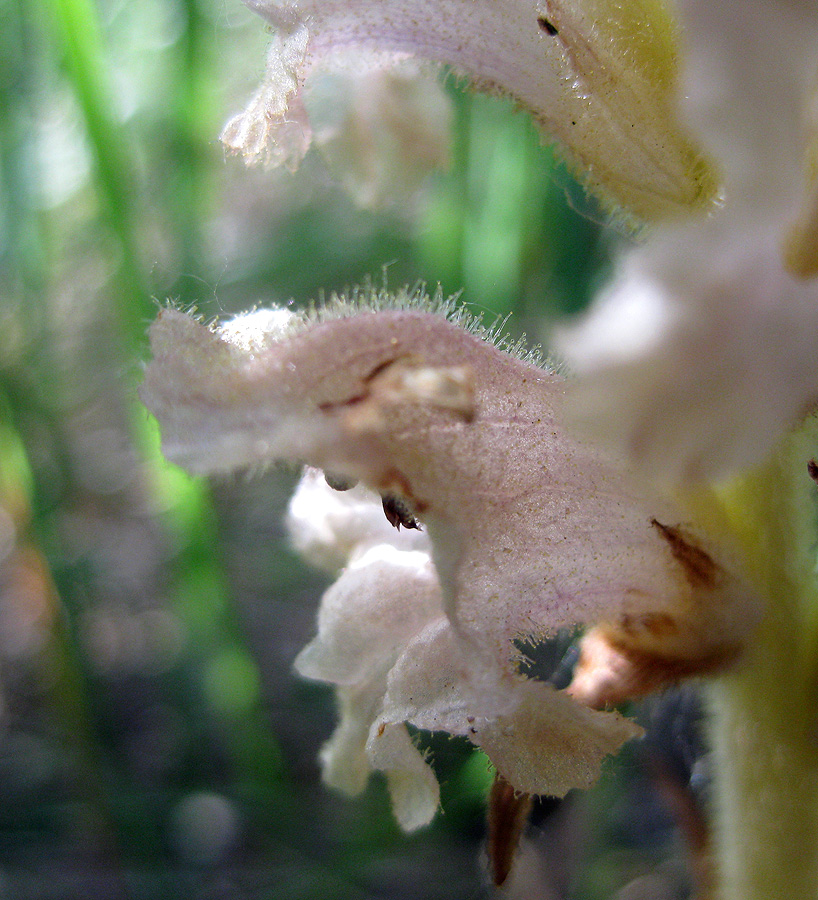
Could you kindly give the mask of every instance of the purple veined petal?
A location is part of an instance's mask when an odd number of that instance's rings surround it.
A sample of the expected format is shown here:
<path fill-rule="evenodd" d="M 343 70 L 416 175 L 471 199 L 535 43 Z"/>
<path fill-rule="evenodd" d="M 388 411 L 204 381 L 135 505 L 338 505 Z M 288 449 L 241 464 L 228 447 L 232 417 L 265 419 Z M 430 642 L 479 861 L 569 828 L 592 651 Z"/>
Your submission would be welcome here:
<path fill-rule="evenodd" d="M 532 114 L 545 133 L 557 139 L 590 186 L 640 218 L 674 215 L 710 204 L 719 192 L 713 170 L 677 122 L 677 28 L 661 0 L 633 0 L 629 5 L 602 0 L 416 0 L 410 4 L 393 0 L 301 0 L 294 2 L 251 0 L 247 3 L 277 29 L 268 59 L 267 79 L 245 112 L 231 119 L 221 136 L 226 145 L 249 159 L 266 157 L 297 165 L 311 136 L 302 96 L 312 74 L 324 68 L 384 64 L 385 60 L 413 58 L 442 62 L 467 76 L 477 88 L 509 96 Z M 377 62 L 363 63 L 375 54 Z"/>

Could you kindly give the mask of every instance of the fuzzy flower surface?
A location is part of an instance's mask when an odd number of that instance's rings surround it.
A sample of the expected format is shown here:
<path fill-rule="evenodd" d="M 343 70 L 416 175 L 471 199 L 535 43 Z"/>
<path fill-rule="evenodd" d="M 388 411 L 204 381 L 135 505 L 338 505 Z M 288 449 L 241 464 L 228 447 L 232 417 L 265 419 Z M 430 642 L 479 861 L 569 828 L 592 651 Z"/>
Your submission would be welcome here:
<path fill-rule="evenodd" d="M 247 0 L 275 28 L 265 81 L 245 112 L 233 118 L 222 136 L 227 146 L 251 159 L 271 157 L 294 164 L 307 150 L 312 128 L 306 106 L 314 80 L 327 72 L 360 70 L 369 58 L 379 70 L 425 59 L 447 64 L 478 88 L 513 97 L 562 148 L 586 184 L 613 207 L 655 227 L 641 233 L 638 245 L 622 255 L 615 274 L 585 321 L 556 335 L 556 348 L 584 382 L 572 401 L 574 422 L 583 433 L 636 462 L 644 472 L 668 483 L 724 479 L 762 460 L 782 435 L 818 404 L 818 285 L 818 6 L 811 0 L 678 0 L 672 4 L 656 0 L 437 0 L 410 4 L 377 0 Z M 430 125 L 414 112 L 420 134 Z M 367 146 L 349 156 L 367 158 Z M 404 128 L 413 114 L 407 105 Z"/>
<path fill-rule="evenodd" d="M 246 109 L 227 124 L 221 137 L 226 146 L 251 161 L 259 159 L 296 166 L 308 148 L 315 128 L 307 106 L 316 77 L 326 72 L 361 73 L 416 61 L 443 62 L 479 89 L 511 97 L 532 115 L 550 139 L 557 139 L 574 167 L 603 197 L 641 217 L 673 217 L 691 208 L 706 208 L 718 197 L 718 175 L 675 116 L 679 71 L 677 28 L 662 0 L 631 0 L 627 3 L 599 0 L 357 0 L 246 0 L 274 29 L 265 80 Z M 407 106 L 400 120 L 405 135 L 414 133 L 406 119 L 422 120 Z M 371 146 L 370 132 L 360 132 L 359 151 L 366 158 Z"/>
<path fill-rule="evenodd" d="M 465 736 L 485 751 L 504 779 L 521 792 L 558 796 L 594 781 L 602 759 L 639 731 L 617 714 L 595 709 L 671 681 L 732 662 L 756 619 L 752 596 L 732 571 L 727 554 L 690 526 L 674 503 L 651 494 L 614 459 L 572 437 L 562 423 L 569 390 L 562 376 L 500 348 L 449 306 L 416 296 L 385 297 L 373 293 L 340 300 L 319 314 L 296 315 L 284 309 L 262 310 L 209 326 L 180 311 L 165 309 L 151 328 L 152 358 L 140 394 L 160 423 L 165 456 L 194 473 L 225 473 L 287 460 L 322 469 L 334 480 L 359 481 L 375 494 L 350 493 L 339 498 L 310 472 L 294 500 L 289 519 L 295 539 L 307 556 L 340 573 L 321 603 L 317 637 L 297 660 L 300 673 L 335 684 L 341 711 L 339 730 L 323 754 L 328 782 L 353 794 L 374 768 L 386 772 L 399 820 L 409 829 L 428 821 L 438 804 L 435 781 L 405 726 Z M 568 693 L 520 674 L 520 640 L 540 640 L 578 624 L 595 624 Z M 377 497 L 397 497 L 425 529 L 399 533 L 383 520 Z"/>
<path fill-rule="evenodd" d="M 622 256 L 612 282 L 602 292 L 585 322 L 561 334 L 560 350 L 583 379 L 583 390 L 577 392 L 575 413 L 586 434 L 606 441 L 658 478 L 671 481 L 721 480 L 763 460 L 780 438 L 818 404 L 818 186 L 818 3 L 788 0 L 770 3 L 759 0 L 678 0 L 684 50 L 678 114 L 717 164 L 723 176 L 723 204 L 708 215 L 656 227 L 643 243 Z"/>

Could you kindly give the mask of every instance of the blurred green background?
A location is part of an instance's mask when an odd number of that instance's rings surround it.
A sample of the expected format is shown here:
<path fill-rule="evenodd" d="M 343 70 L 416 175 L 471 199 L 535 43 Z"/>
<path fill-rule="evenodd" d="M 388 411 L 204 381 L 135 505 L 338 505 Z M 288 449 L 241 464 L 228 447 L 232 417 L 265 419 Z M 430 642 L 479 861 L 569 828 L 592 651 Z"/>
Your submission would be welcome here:
<path fill-rule="evenodd" d="M 136 399 L 148 325 L 166 297 L 197 306 L 208 318 L 271 302 L 303 302 L 363 281 L 440 285 L 490 320 L 510 314 L 508 330 L 544 340 L 549 322 L 583 307 L 605 271 L 614 237 L 598 228 L 589 205 L 526 120 L 505 102 L 469 95 L 447 80 L 455 112 L 451 168 L 432 176 L 412 203 L 376 212 L 359 209 L 334 183 L 314 152 L 296 174 L 250 169 L 224 153 L 216 138 L 225 120 L 241 108 L 261 77 L 268 33 L 239 0 L 18 0 L 0 2 L 0 898 L 267 898 L 273 900 L 396 898 L 464 900 L 492 896 L 481 861 L 485 794 L 490 778 L 484 758 L 456 742 L 432 740 L 446 810 L 427 831 L 406 838 L 395 826 L 379 779 L 358 801 L 340 798 L 321 788 L 315 755 L 335 724 L 331 691 L 292 676 L 291 661 L 310 636 L 323 581 L 290 551 L 280 523 L 296 473 L 275 471 L 253 480 L 194 481 L 159 458 L 156 428 Z M 655 787 L 658 760 L 676 759 L 656 742 L 630 748 L 608 768 L 599 790 L 561 804 L 540 803 L 517 881 L 504 896 L 602 898 L 642 885 L 644 897 L 688 896 L 680 836 Z M 637 712 L 666 729 L 686 787 L 703 758 L 689 727 L 698 714 L 694 695 L 682 694 Z"/>

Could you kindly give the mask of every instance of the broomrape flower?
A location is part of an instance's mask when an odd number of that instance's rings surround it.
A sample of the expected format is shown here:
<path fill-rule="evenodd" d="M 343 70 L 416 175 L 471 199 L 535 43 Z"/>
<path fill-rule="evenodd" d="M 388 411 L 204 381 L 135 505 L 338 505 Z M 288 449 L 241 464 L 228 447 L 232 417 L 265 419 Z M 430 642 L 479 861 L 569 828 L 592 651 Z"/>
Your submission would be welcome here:
<path fill-rule="evenodd" d="M 818 290 L 812 277 L 818 269 L 818 7 L 810 0 L 677 1 L 680 24 L 662 0 L 573 0 L 418 0 L 410 4 L 389 0 L 248 0 L 275 29 L 265 82 L 246 110 L 228 123 L 221 138 L 249 160 L 268 157 L 295 165 L 309 146 L 311 127 L 305 104 L 320 73 L 375 70 L 416 59 L 445 62 L 481 89 L 512 96 L 560 146 L 591 189 L 633 222 L 665 222 L 622 259 L 617 274 L 585 324 L 559 336 L 558 348 L 588 388 L 576 395 L 574 416 L 587 434 L 610 444 L 665 480 L 722 477 L 762 458 L 817 400 L 818 356 L 811 351 L 818 333 Z M 371 145 L 347 135 L 348 156 L 370 156 Z M 390 121 L 410 121 L 415 108 L 408 105 Z"/>
<path fill-rule="evenodd" d="M 336 684 L 342 721 L 322 755 L 326 780 L 349 794 L 361 789 L 372 769 L 386 773 L 398 818 L 407 829 L 428 821 L 437 805 L 437 785 L 405 726 L 466 736 L 489 755 L 504 782 L 524 793 L 559 795 L 592 782 L 601 760 L 639 730 L 604 707 L 685 676 L 722 671 L 743 658 L 743 667 L 719 696 L 723 868 L 727 898 L 769 898 L 772 884 L 803 896 L 814 894 L 818 865 L 784 857 L 796 843 L 767 824 L 789 821 L 799 834 L 818 834 L 806 802 L 783 810 L 789 777 L 818 798 L 818 778 L 805 735 L 814 735 L 814 714 L 804 706 L 816 680 L 812 516 L 802 498 L 809 439 L 769 454 L 818 402 L 818 6 L 811 0 L 678 0 L 673 14 L 660 0 L 415 0 L 250 0 L 275 29 L 265 82 L 246 110 L 226 125 L 222 140 L 245 157 L 297 164 L 323 126 L 307 113 L 323 72 L 383 75 L 390 65 L 440 60 L 482 89 L 512 96 L 553 137 L 589 187 L 640 230 L 585 322 L 558 333 L 559 348 L 581 377 L 573 382 L 491 342 L 479 327 L 423 298 L 362 292 L 309 315 L 271 309 L 209 326 L 170 308 L 155 322 L 142 398 L 161 422 L 166 455 L 195 473 L 218 473 L 290 459 L 324 471 L 337 487 L 360 481 L 371 493 L 335 494 L 310 470 L 292 503 L 291 528 L 296 542 L 340 575 L 322 600 L 317 636 L 297 660 L 299 672 Z M 521 674 L 519 644 L 579 624 L 590 625 L 571 687 L 565 692 Z M 344 147 L 373 146 L 370 130 L 356 126 L 340 130 Z M 724 488 L 724 479 L 764 462 L 758 472 Z M 797 689 L 773 687 L 781 671 Z M 800 458 L 800 482 L 788 452 Z"/>
<path fill-rule="evenodd" d="M 356 295 L 311 315 L 264 309 L 211 326 L 173 309 L 164 310 L 151 329 L 152 360 L 146 371 L 141 397 L 161 423 L 165 456 L 195 473 L 221 473 L 287 459 L 323 469 L 334 483 L 364 482 L 375 494 L 348 493 L 339 498 L 310 472 L 292 503 L 291 527 L 306 555 L 341 573 L 322 601 L 318 636 L 296 661 L 301 674 L 337 684 L 342 717 L 338 732 L 323 754 L 327 780 L 352 794 L 361 788 L 370 769 L 386 771 L 401 824 L 411 829 L 430 820 L 437 804 L 437 786 L 404 725 L 465 736 L 485 750 L 502 777 L 520 792 L 560 796 L 595 779 L 602 758 L 640 731 L 617 714 L 591 709 L 651 690 L 682 675 L 719 668 L 733 660 L 755 618 L 748 589 L 702 535 L 690 531 L 674 503 L 658 499 L 611 458 L 569 436 L 562 423 L 567 390 L 564 378 L 498 347 L 452 307 L 422 296 Z M 520 674 L 518 640 L 544 638 L 577 623 L 597 623 L 569 694 Z M 399 533 L 383 517 L 382 502 L 405 530 Z"/>
<path fill-rule="evenodd" d="M 576 397 L 576 415 L 588 433 L 602 438 L 665 480 L 723 478 L 763 459 L 786 430 L 799 423 L 818 400 L 818 282 L 818 52 L 818 4 L 793 0 L 707 3 L 700 0 L 679 2 L 684 24 L 685 63 L 680 115 L 718 165 L 722 175 L 723 204 L 708 215 L 655 228 L 644 242 L 622 257 L 617 273 L 585 323 L 561 336 L 560 347 L 576 372 L 583 372 L 583 389 Z M 640 333 L 640 321 L 647 318 L 656 326 Z"/>
<path fill-rule="evenodd" d="M 311 143 L 312 125 L 307 106 L 317 73 L 377 70 L 411 59 L 446 63 L 480 89 L 513 97 L 555 139 L 586 180 L 612 202 L 640 216 L 671 215 L 712 202 L 719 188 L 713 169 L 676 122 L 674 111 L 678 75 L 677 30 L 673 19 L 659 0 L 633 0 L 625 5 L 597 0 L 546 0 L 412 0 L 247 0 L 275 29 L 264 82 L 244 112 L 234 117 L 223 130 L 222 142 L 248 159 L 297 165 Z"/>

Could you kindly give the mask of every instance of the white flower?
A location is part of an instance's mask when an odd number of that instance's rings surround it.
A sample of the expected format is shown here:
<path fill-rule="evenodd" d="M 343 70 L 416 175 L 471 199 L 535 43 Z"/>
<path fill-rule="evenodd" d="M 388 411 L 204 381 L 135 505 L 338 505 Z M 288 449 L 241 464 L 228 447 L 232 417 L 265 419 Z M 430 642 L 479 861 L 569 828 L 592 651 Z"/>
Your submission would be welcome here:
<path fill-rule="evenodd" d="M 342 721 L 322 755 L 326 781 L 351 794 L 361 789 L 373 769 L 385 772 L 400 823 L 410 829 L 430 820 L 439 799 L 435 779 L 406 726 L 469 737 L 496 765 L 503 790 L 555 794 L 592 782 L 601 760 L 637 730 L 602 707 L 686 676 L 719 671 L 736 661 L 759 617 L 758 601 L 703 523 L 738 540 L 746 572 L 766 598 L 777 600 L 758 636 L 766 673 L 791 620 L 802 621 L 814 597 L 799 484 L 776 485 L 788 456 L 719 492 L 699 485 L 686 495 L 691 513 L 657 492 L 660 482 L 717 481 L 766 457 L 781 435 L 818 405 L 818 10 L 815 0 L 677 0 L 681 30 L 660 0 L 251 0 L 276 29 L 265 83 L 245 113 L 229 122 L 222 138 L 249 158 L 267 155 L 295 165 L 312 139 L 306 107 L 317 96 L 320 73 L 350 67 L 362 82 L 392 64 L 438 59 L 484 89 L 510 95 L 560 142 L 588 185 L 638 219 L 656 222 L 625 255 L 587 322 L 562 333 L 561 348 L 582 376 L 572 383 L 481 340 L 483 336 L 409 302 L 373 296 L 301 318 L 270 310 L 210 328 L 174 310 L 165 310 L 151 330 L 153 355 L 141 394 L 162 425 L 165 454 L 194 472 L 213 473 L 289 460 L 319 467 L 341 481 L 359 480 L 380 495 L 392 521 L 426 529 L 421 535 L 393 534 L 375 515 L 378 499 L 323 497 L 321 514 L 290 511 L 302 550 L 341 572 L 322 600 L 317 636 L 298 658 L 298 671 L 336 685 Z M 576 624 L 589 625 L 572 684 L 564 693 L 521 674 L 518 646 Z M 809 629 L 794 649 L 798 670 L 814 675 Z M 747 756 L 736 721 L 728 711 L 730 749 Z M 365 146 L 374 146 L 377 114 L 363 130 Z M 750 680 L 725 703 L 741 708 Z M 567 424 L 580 425 L 596 442 L 584 443 Z"/>
<path fill-rule="evenodd" d="M 510 95 L 563 147 L 590 187 L 638 218 L 673 220 L 642 235 L 642 243 L 626 255 L 587 322 L 558 334 L 559 351 L 584 379 L 572 416 L 586 435 L 604 441 L 665 481 L 724 477 L 763 458 L 782 434 L 818 403 L 818 288 L 813 278 L 818 269 L 818 6 L 810 0 L 679 0 L 672 11 L 659 0 L 423 0 L 411 4 L 387 0 L 256 0 L 249 4 L 276 27 L 266 81 L 254 103 L 225 130 L 226 143 L 250 156 L 271 152 L 293 159 L 305 150 L 309 126 L 302 106 L 315 73 L 353 65 L 358 56 L 377 58 L 379 67 L 410 58 L 439 60 L 466 74 L 476 86 Z M 631 320 L 635 297 L 650 299 L 650 321 Z M 626 324 L 609 331 L 611 318 Z"/>
<path fill-rule="evenodd" d="M 323 561 L 328 533 L 325 509 L 333 509 L 331 528 L 339 545 L 349 547 L 349 532 L 359 535 L 359 543 L 348 551 L 351 560 L 321 601 L 317 637 L 300 653 L 295 665 L 300 675 L 336 684 L 341 718 L 337 730 L 321 754 L 327 784 L 350 795 L 362 790 L 372 769 L 385 771 L 397 819 L 407 831 L 429 822 L 438 806 L 438 788 L 432 771 L 409 737 L 405 722 L 428 730 L 466 736 L 486 751 L 504 777 L 524 792 L 562 795 L 571 787 L 592 783 L 602 758 L 641 730 L 614 714 L 595 713 L 574 703 L 545 684 L 518 677 L 504 680 L 498 696 L 476 690 L 459 642 L 444 611 L 441 589 L 430 555 L 431 546 L 425 532 L 397 531 L 386 523 L 378 496 L 361 488 L 345 493 L 340 504 L 318 470 L 308 470 L 292 500 L 289 520 L 297 545 L 319 548 L 318 561 Z M 374 522 L 366 513 L 370 510 L 380 515 Z"/>
<path fill-rule="evenodd" d="M 785 430 L 798 423 L 818 401 L 818 288 L 814 275 L 818 269 L 818 130 L 816 126 L 816 77 L 818 73 L 818 4 L 796 0 L 724 2 L 684 0 L 678 4 L 685 28 L 684 96 L 680 112 L 720 167 L 724 180 L 724 204 L 709 216 L 659 228 L 620 261 L 619 271 L 584 324 L 561 335 L 561 351 L 577 370 L 588 374 L 576 399 L 576 414 L 586 433 L 603 437 L 658 477 L 673 480 L 723 477 L 764 458 Z M 597 336 L 604 322 L 627 315 L 635 296 L 651 298 L 652 321 L 663 321 L 663 327 L 647 336 L 640 322 L 627 318 L 631 332 L 620 339 L 615 333 L 601 353 Z"/>
<path fill-rule="evenodd" d="M 618 717 L 579 705 L 599 706 L 654 689 L 668 680 L 731 663 L 756 619 L 756 603 L 731 572 L 722 552 L 684 523 L 676 506 L 646 493 L 620 465 L 567 434 L 561 422 L 568 389 L 562 377 L 502 351 L 478 334 L 427 310 L 428 298 L 363 297 L 379 311 L 340 301 L 318 317 L 257 312 L 211 328 L 174 309 L 164 310 L 151 329 L 152 356 L 140 395 L 161 422 L 164 454 L 194 472 L 223 472 L 285 460 L 307 463 L 347 479 L 358 479 L 384 496 L 398 495 L 423 522 L 424 533 L 396 536 L 372 515 L 372 505 L 358 493 L 319 502 L 297 495 L 290 516 L 297 543 L 324 565 L 346 565 L 322 602 L 318 637 L 298 658 L 301 673 L 337 684 L 342 714 L 340 729 L 323 755 L 327 779 L 350 793 L 357 790 L 371 767 L 387 772 L 399 817 L 408 828 L 428 820 L 437 802 L 429 772 L 405 731 L 405 724 L 467 736 L 487 753 L 505 779 L 520 791 L 558 795 L 592 782 L 602 758 L 637 731 Z M 519 674 L 516 640 L 544 638 L 577 623 L 599 623 L 569 696 Z"/>
<path fill-rule="evenodd" d="M 380 207 L 410 202 L 428 172 L 448 166 L 452 123 L 450 103 L 432 71 L 408 61 L 385 68 L 376 60 L 371 69 L 363 65 L 357 57 L 355 70 L 329 73 L 312 78 L 306 102 L 313 138 L 332 173 L 362 207 Z"/>
<path fill-rule="evenodd" d="M 305 104 L 315 72 L 366 70 L 415 58 L 445 63 L 467 76 L 477 88 L 511 96 L 534 117 L 548 135 L 559 140 L 568 156 L 591 185 L 636 215 L 647 217 L 673 215 L 711 203 L 719 190 L 714 172 L 680 127 L 675 116 L 678 66 L 676 32 L 672 17 L 658 0 L 629 0 L 628 4 L 599 0 L 390 0 L 245 0 L 275 27 L 266 80 L 246 110 L 228 123 L 221 137 L 227 146 L 251 159 L 264 158 L 297 165 L 310 142 L 311 127 Z M 413 134 L 413 126 L 402 117 L 401 133 Z"/>
<path fill-rule="evenodd" d="M 448 165 L 451 121 L 450 103 L 429 66 L 359 47 L 349 62 L 336 55 L 333 64 L 310 79 L 309 90 L 303 90 L 304 66 L 312 44 L 307 28 L 294 24 L 293 10 L 280 10 L 277 15 L 279 30 L 268 53 L 267 78 L 245 111 L 227 123 L 220 138 L 228 149 L 241 153 L 248 163 L 260 161 L 296 169 L 312 143 L 318 146 L 331 170 L 362 207 L 374 207 L 409 200 L 429 170 Z"/>

